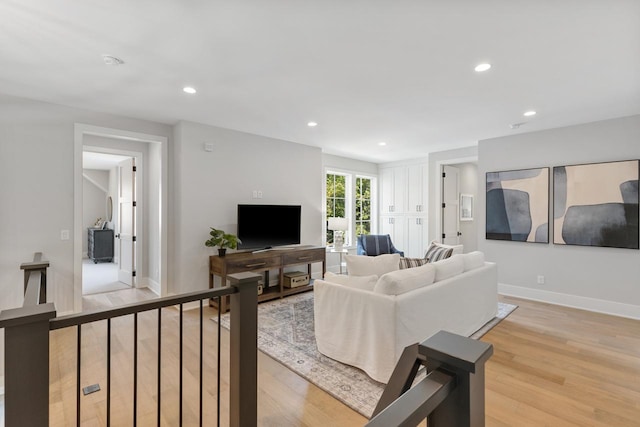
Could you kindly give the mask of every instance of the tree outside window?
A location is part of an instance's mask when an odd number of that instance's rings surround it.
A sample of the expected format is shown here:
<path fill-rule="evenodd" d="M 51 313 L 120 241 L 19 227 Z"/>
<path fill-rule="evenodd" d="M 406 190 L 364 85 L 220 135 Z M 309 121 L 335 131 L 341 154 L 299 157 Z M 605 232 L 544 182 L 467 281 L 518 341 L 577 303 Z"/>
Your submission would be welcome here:
<path fill-rule="evenodd" d="M 346 176 L 344 175 L 327 173 L 326 176 L 326 212 L 327 218 L 334 217 L 345 218 L 346 196 Z M 327 245 L 333 244 L 334 240 L 333 235 L 333 231 L 327 229 L 326 239 Z"/>
<path fill-rule="evenodd" d="M 356 235 L 366 234 L 364 235 L 371 234 L 371 179 L 362 177 L 357 177 L 356 180 L 355 207 L 355 219 Z"/>

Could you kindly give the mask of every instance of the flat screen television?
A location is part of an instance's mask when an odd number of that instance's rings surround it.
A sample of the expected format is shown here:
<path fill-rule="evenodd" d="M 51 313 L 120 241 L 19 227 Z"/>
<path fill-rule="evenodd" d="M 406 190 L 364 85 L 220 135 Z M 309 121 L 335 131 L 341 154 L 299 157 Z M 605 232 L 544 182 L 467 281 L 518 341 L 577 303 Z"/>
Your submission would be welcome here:
<path fill-rule="evenodd" d="M 261 205 L 239 204 L 237 212 L 237 237 L 243 242 L 238 245 L 238 249 L 263 249 L 276 246 L 300 244 L 301 219 L 301 205 Z"/>

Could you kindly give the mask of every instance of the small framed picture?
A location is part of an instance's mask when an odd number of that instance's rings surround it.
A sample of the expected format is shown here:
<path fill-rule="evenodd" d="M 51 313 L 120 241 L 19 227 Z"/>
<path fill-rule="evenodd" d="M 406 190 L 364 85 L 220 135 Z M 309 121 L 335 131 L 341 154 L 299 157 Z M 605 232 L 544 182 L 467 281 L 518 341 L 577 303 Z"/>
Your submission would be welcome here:
<path fill-rule="evenodd" d="M 467 194 L 460 194 L 460 221 L 473 221 L 473 195 Z"/>

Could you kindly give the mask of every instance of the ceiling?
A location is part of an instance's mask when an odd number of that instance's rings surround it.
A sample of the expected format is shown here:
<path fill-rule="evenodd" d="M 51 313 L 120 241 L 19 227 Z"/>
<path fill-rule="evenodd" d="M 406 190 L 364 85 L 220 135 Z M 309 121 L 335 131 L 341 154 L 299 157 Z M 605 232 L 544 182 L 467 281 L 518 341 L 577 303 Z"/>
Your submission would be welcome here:
<path fill-rule="evenodd" d="M 473 145 L 483 139 L 640 113 L 640 1 L 634 0 L 420 0 L 235 0 L 180 1 L 158 0 L 3 0 L 0 4 L 0 93 L 171 124 L 187 120 L 320 147 L 325 152 L 379 163 L 422 156 L 430 152 Z M 104 53 L 124 59 L 125 65 L 107 66 L 101 58 Z M 489 71 L 477 74 L 473 68 L 482 61 L 493 64 Z M 193 96 L 181 91 L 186 84 L 198 89 Z M 538 111 L 534 117 L 522 117 L 527 110 Z M 509 127 L 513 123 L 525 123 L 516 130 Z M 318 122 L 318 127 L 307 127 L 308 121 Z"/>
<path fill-rule="evenodd" d="M 83 151 L 83 169 L 110 170 L 118 165 L 122 161 L 131 158 L 130 156 L 126 156 L 102 153 L 86 151 Z"/>

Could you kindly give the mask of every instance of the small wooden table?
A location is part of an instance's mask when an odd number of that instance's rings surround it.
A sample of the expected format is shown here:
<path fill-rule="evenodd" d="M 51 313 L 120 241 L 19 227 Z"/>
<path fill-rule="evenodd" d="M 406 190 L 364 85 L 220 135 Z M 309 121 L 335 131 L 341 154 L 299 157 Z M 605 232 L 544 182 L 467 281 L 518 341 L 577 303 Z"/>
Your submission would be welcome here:
<path fill-rule="evenodd" d="M 322 278 L 326 271 L 326 247 L 302 246 L 301 247 L 254 252 L 236 252 L 222 256 L 210 256 L 210 267 L 209 288 L 214 288 L 214 276 L 220 276 L 222 286 L 227 286 L 227 275 L 242 272 L 265 272 L 265 281 L 262 295 L 258 295 L 258 302 L 266 301 L 284 297 L 290 295 L 312 290 L 313 286 L 312 281 L 307 285 L 291 288 L 284 288 L 284 267 L 306 264 L 309 276 L 311 276 L 311 264 L 322 261 Z M 269 286 L 269 270 L 279 270 L 279 282 L 277 286 Z M 225 313 L 229 307 L 229 296 L 222 298 L 220 310 Z M 214 300 L 210 300 L 210 306 L 217 306 Z"/>

